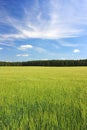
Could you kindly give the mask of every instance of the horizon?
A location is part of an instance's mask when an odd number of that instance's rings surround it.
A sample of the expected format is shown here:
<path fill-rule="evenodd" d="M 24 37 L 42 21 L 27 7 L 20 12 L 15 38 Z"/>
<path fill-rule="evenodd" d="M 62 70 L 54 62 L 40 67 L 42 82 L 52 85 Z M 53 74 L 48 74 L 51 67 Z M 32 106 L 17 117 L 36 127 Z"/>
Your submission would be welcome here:
<path fill-rule="evenodd" d="M 82 0 L 73 1 L 75 0 L 66 0 L 68 1 L 60 0 L 62 1 L 56 0 L 43 0 L 45 1 L 39 0 L 21 0 L 15 1 L 11 0 L 5 1 L 7 0 L 0 0 L 0 61 L 17 62 L 29 61 L 44 60 L 74 60 L 87 59 L 87 6 L 87 2 L 86 0 L 80 1 Z"/>
<path fill-rule="evenodd" d="M 83 61 L 87 60 L 87 59 L 53 59 L 49 60 L 47 59 L 43 59 L 41 60 L 34 60 L 22 61 L 0 61 L 1 62 L 16 63 L 17 62 L 21 63 L 22 62 L 27 62 L 38 61 L 36 62 L 41 61 Z"/>

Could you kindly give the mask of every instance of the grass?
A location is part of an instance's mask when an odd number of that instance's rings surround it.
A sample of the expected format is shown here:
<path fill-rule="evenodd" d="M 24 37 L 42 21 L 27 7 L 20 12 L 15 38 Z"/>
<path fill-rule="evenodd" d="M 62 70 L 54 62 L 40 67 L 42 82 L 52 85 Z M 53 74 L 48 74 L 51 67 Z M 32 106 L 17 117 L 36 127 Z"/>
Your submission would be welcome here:
<path fill-rule="evenodd" d="M 57 67 L 6 67 L 0 67 L 0 130 L 87 130 L 87 68 L 85 67 Z"/>

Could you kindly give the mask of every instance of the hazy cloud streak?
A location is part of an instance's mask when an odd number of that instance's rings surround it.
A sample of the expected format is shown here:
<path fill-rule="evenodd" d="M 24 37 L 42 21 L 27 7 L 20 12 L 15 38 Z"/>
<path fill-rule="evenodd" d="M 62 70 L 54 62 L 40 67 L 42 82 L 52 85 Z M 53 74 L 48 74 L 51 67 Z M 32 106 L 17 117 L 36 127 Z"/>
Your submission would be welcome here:
<path fill-rule="evenodd" d="M 15 56 L 20 57 L 28 57 L 30 55 L 28 54 L 18 54 Z"/>

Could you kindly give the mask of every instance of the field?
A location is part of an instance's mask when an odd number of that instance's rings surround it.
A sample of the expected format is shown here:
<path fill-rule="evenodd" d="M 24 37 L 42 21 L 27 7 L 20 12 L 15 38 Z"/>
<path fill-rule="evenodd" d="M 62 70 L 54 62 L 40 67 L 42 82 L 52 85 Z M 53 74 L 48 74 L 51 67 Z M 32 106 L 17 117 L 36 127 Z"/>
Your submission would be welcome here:
<path fill-rule="evenodd" d="M 0 67 L 0 130 L 87 130 L 87 68 L 85 67 Z"/>

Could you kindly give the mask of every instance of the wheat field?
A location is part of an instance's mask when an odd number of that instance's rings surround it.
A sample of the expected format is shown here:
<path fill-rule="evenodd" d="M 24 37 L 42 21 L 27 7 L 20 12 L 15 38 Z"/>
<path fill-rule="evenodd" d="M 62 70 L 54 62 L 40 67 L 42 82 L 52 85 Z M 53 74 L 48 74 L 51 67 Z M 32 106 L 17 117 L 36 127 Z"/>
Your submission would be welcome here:
<path fill-rule="evenodd" d="M 87 130 L 87 67 L 0 67 L 0 130 Z"/>

